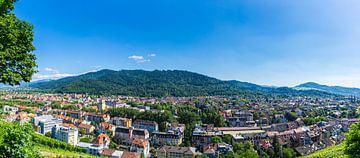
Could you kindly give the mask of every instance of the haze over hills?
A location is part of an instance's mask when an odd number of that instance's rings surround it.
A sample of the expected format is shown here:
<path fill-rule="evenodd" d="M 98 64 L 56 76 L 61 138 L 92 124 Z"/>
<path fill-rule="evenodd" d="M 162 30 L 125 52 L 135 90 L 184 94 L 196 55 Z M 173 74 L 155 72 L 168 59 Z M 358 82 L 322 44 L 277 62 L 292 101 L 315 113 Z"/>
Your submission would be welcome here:
<path fill-rule="evenodd" d="M 360 89 L 358 88 L 353 88 L 337 86 L 331 86 L 323 85 L 313 82 L 306 82 L 308 83 L 301 84 L 297 86 L 294 87 L 297 89 L 310 89 L 323 91 L 335 94 L 343 95 L 347 95 L 360 96 Z"/>
<path fill-rule="evenodd" d="M 148 71 L 140 70 L 125 70 L 117 71 L 104 69 L 96 72 L 91 72 L 86 74 L 49 81 L 29 84 L 29 87 L 55 92 L 84 93 L 110 95 L 150 96 L 203 96 L 226 95 L 244 95 L 263 94 L 296 95 L 333 95 L 331 93 L 315 90 L 296 90 L 292 88 L 284 87 L 278 87 L 280 88 L 262 86 L 246 82 L 242 82 L 233 80 L 229 81 L 225 81 L 210 77 L 200 74 L 187 71 L 177 70 Z"/>

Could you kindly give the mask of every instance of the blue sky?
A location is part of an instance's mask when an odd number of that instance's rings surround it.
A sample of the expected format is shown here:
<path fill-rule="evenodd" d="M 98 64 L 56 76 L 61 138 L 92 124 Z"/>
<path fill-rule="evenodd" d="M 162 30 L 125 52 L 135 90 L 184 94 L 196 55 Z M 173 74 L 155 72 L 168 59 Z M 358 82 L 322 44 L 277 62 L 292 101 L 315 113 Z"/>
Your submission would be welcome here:
<path fill-rule="evenodd" d="M 360 1 L 352 0 L 301 0 L 297 1 L 279 0 L 185 0 L 178 1 L 172 0 L 133 0 L 129 1 L 117 0 L 20 0 L 16 5 L 15 13 L 22 19 L 31 22 L 35 27 L 35 42 L 39 74 L 34 75 L 34 79 L 55 78 L 80 74 L 105 68 L 117 70 L 124 69 L 143 69 L 147 70 L 162 69 L 174 69 L 187 70 L 204 74 L 224 80 L 233 79 L 267 85 L 290 86 L 309 81 L 313 81 L 325 84 L 360 87 Z"/>

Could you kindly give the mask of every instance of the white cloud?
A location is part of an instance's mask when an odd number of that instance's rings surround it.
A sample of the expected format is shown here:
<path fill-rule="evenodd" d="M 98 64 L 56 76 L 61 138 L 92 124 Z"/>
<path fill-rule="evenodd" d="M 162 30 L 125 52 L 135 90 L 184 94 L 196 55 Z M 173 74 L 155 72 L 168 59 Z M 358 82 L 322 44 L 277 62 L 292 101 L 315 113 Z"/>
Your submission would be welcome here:
<path fill-rule="evenodd" d="M 150 54 L 147 55 L 150 57 L 155 57 L 157 55 L 154 53 Z"/>
<path fill-rule="evenodd" d="M 95 66 L 89 66 L 92 68 L 98 69 L 103 67 L 99 65 L 93 65 Z"/>
<path fill-rule="evenodd" d="M 138 63 L 150 62 L 150 59 L 145 59 L 144 56 L 132 55 L 133 56 L 129 56 L 128 58 L 137 62 Z"/>
<path fill-rule="evenodd" d="M 55 69 L 47 67 L 43 69 L 48 72 L 59 73 L 59 71 Z"/>
<path fill-rule="evenodd" d="M 65 77 L 75 76 L 76 74 L 59 73 L 49 74 L 42 74 L 36 73 L 38 74 L 34 74 L 33 79 L 33 80 L 37 80 L 50 79 L 57 79 Z"/>
<path fill-rule="evenodd" d="M 143 56 L 131 55 L 133 56 L 129 56 L 128 58 L 136 61 L 143 60 L 144 60 L 144 57 Z"/>

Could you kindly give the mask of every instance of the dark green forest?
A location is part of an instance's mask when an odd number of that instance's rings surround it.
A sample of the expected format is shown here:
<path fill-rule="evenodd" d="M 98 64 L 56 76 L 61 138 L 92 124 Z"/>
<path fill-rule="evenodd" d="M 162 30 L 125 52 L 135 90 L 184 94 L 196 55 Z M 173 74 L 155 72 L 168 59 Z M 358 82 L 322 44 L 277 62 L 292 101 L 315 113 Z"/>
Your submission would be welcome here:
<path fill-rule="evenodd" d="M 157 70 L 153 71 L 135 70 L 123 70 L 119 71 L 107 70 L 101 70 L 82 75 L 44 82 L 38 82 L 29 85 L 30 87 L 53 92 L 62 93 L 84 93 L 104 95 L 117 95 L 158 97 L 171 96 L 226 96 L 237 95 L 248 96 L 273 94 L 282 95 L 315 95 L 322 96 L 331 94 L 324 92 L 312 90 L 303 91 L 282 87 L 281 88 L 265 87 L 245 82 L 235 81 L 224 81 L 196 73 L 178 70 Z"/>

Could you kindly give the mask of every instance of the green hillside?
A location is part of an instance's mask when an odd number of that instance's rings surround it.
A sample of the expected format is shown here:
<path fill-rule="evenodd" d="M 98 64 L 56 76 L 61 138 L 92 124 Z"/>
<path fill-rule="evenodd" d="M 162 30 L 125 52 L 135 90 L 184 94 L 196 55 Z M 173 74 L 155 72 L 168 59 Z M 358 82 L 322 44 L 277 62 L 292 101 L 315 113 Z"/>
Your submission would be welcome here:
<path fill-rule="evenodd" d="M 12 123 L 0 121 L 0 157 L 25 157 L 29 158 L 50 157 L 93 157 L 93 156 L 86 154 L 86 149 L 78 147 L 73 146 L 69 144 L 35 133 L 31 124 Z"/>
<path fill-rule="evenodd" d="M 344 154 L 344 150 L 345 144 L 344 142 L 338 145 L 333 146 L 317 151 L 309 155 L 301 157 L 302 158 L 348 158 L 348 156 Z"/>
<path fill-rule="evenodd" d="M 311 82 L 307 82 L 309 83 L 306 83 L 296 86 L 296 88 L 301 89 L 311 89 L 318 90 L 331 93 L 342 95 L 353 96 L 360 96 L 360 89 L 358 88 L 353 88 L 337 86 L 332 86 L 322 85 L 317 83 Z"/>
<path fill-rule="evenodd" d="M 135 70 L 123 70 L 119 71 L 107 70 L 100 70 L 102 71 L 93 72 L 77 76 L 44 82 L 39 82 L 28 85 L 30 87 L 53 92 L 66 93 L 85 93 L 105 95 L 118 95 L 141 96 L 153 96 L 157 97 L 168 96 L 207 96 L 224 95 L 228 96 L 233 95 L 276 94 L 287 95 L 332 95 L 325 92 L 310 90 L 312 91 L 300 91 L 284 87 L 281 88 L 265 87 L 250 83 L 235 81 L 224 81 L 196 73 L 186 71 L 174 70 L 165 70 L 161 71 L 157 70 L 153 71 Z"/>
<path fill-rule="evenodd" d="M 38 152 L 41 156 L 45 157 L 54 158 L 63 157 L 80 158 L 96 158 L 96 156 L 94 156 L 87 154 L 79 152 L 69 152 L 69 151 L 57 148 L 52 148 L 47 146 L 41 145 L 35 145 L 34 150 Z"/>

